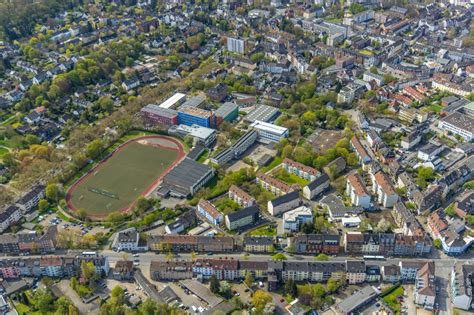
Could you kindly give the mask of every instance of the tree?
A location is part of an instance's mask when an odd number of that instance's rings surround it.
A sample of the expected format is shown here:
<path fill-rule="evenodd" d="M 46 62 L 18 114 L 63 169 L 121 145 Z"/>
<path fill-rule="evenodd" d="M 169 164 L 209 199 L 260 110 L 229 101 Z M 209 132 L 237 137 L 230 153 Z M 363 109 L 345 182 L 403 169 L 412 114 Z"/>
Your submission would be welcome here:
<path fill-rule="evenodd" d="M 38 203 L 38 207 L 40 211 L 44 211 L 44 210 L 48 209 L 49 205 L 48 201 L 45 199 L 40 199 Z"/>
<path fill-rule="evenodd" d="M 444 211 L 445 213 L 445 214 L 451 217 L 455 217 L 456 216 L 456 212 L 455 209 L 454 204 L 450 204 L 447 208 L 446 207 Z"/>
<path fill-rule="evenodd" d="M 297 287 L 295 281 L 292 279 L 288 279 L 285 284 L 284 290 L 285 288 L 285 293 L 291 296 L 291 297 L 295 297 L 297 294 Z"/>
<path fill-rule="evenodd" d="M 81 220 L 85 220 L 87 216 L 87 210 L 83 209 L 85 208 L 79 208 L 81 209 L 77 209 L 76 212 L 77 217 Z"/>
<path fill-rule="evenodd" d="M 441 249 L 442 247 L 442 243 L 441 239 L 438 238 L 433 241 L 433 245 L 434 245 L 436 249 Z"/>
<path fill-rule="evenodd" d="M 315 260 L 320 261 L 328 261 L 329 259 L 329 258 L 326 254 L 322 253 L 321 253 L 319 255 L 315 257 Z"/>
<path fill-rule="evenodd" d="M 71 302 L 65 297 L 59 297 L 54 304 L 56 309 L 55 314 L 59 315 L 70 314 L 71 310 L 70 308 L 71 304 Z"/>
<path fill-rule="evenodd" d="M 46 186 L 45 193 L 46 197 L 51 201 L 53 201 L 57 203 L 62 196 L 63 195 L 63 191 L 62 187 L 58 184 L 53 183 Z"/>
<path fill-rule="evenodd" d="M 282 253 L 278 253 L 272 256 L 272 260 L 277 261 L 287 260 L 287 257 Z"/>
<path fill-rule="evenodd" d="M 100 107 L 102 110 L 110 113 L 113 109 L 114 103 L 110 97 L 106 96 L 102 96 L 98 101 L 98 103 Z"/>
<path fill-rule="evenodd" d="M 385 85 L 386 84 L 388 84 L 396 80 L 396 79 L 397 78 L 392 75 L 387 73 L 387 75 L 386 73 L 383 77 Z"/>
<path fill-rule="evenodd" d="M 83 279 L 87 282 L 89 282 L 93 280 L 96 274 L 96 270 L 94 264 L 91 262 L 82 261 L 81 264 L 81 275 Z"/>
<path fill-rule="evenodd" d="M 221 296 L 228 298 L 231 298 L 231 286 L 227 281 L 223 281 L 221 282 L 220 283 L 220 288 L 219 292 Z"/>
<path fill-rule="evenodd" d="M 247 287 L 251 288 L 254 282 L 254 278 L 252 273 L 248 271 L 247 272 L 245 276 L 245 280 L 244 281 L 247 286 Z"/>
<path fill-rule="evenodd" d="M 417 175 L 416 182 L 419 187 L 424 188 L 428 185 L 428 181 L 432 180 L 434 178 L 434 174 L 435 174 L 433 169 L 429 167 L 425 167 L 421 166 L 417 169 Z"/>
<path fill-rule="evenodd" d="M 135 210 L 138 214 L 142 214 L 147 210 L 152 207 L 153 204 L 151 199 L 148 199 L 142 196 L 139 196 L 135 204 Z"/>
<path fill-rule="evenodd" d="M 86 150 L 86 154 L 89 158 L 94 159 L 98 158 L 104 149 L 102 141 L 98 139 L 95 139 L 87 145 Z"/>
<path fill-rule="evenodd" d="M 390 230 L 391 226 L 389 222 L 384 218 L 382 218 L 378 223 L 376 228 L 376 232 L 383 233 L 384 233 Z"/>
<path fill-rule="evenodd" d="M 34 295 L 35 305 L 38 309 L 38 311 L 42 314 L 49 314 L 53 308 L 54 298 L 54 297 L 51 292 L 47 289 L 38 289 Z"/>
<path fill-rule="evenodd" d="M 339 284 L 337 280 L 336 279 L 331 277 L 331 278 L 328 279 L 327 284 L 327 291 L 331 293 L 332 293 L 336 292 L 339 288 Z"/>
<path fill-rule="evenodd" d="M 76 277 L 72 277 L 70 283 L 71 288 L 75 291 L 77 291 L 78 283 L 78 281 Z"/>
<path fill-rule="evenodd" d="M 216 276 L 212 275 L 210 278 L 210 291 L 216 294 L 217 293 L 219 293 L 220 289 L 220 284 Z"/>
<path fill-rule="evenodd" d="M 257 290 L 254 294 L 252 298 L 252 302 L 255 308 L 256 312 L 256 314 L 262 314 L 266 304 L 270 303 L 272 301 L 272 297 L 268 292 L 261 290 Z"/>
<path fill-rule="evenodd" d="M 155 310 L 156 306 L 156 302 L 151 299 L 148 299 L 139 305 L 138 310 L 139 314 L 146 315 L 154 315 Z"/>

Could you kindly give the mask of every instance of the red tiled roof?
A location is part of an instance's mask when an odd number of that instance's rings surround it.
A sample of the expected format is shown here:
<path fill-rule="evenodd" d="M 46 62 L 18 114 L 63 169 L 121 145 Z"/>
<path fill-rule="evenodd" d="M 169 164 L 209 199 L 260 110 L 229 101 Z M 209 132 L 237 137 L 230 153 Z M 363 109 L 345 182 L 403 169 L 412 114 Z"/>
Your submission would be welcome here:
<path fill-rule="evenodd" d="M 381 188 L 384 192 L 385 194 L 390 195 L 395 193 L 395 192 L 386 174 L 381 171 L 378 171 L 374 176 L 377 183 Z"/>
<path fill-rule="evenodd" d="M 360 196 L 368 195 L 368 193 L 364 183 L 363 182 L 359 174 L 355 172 L 355 173 L 350 174 L 347 178 L 347 179 L 357 195 Z"/>

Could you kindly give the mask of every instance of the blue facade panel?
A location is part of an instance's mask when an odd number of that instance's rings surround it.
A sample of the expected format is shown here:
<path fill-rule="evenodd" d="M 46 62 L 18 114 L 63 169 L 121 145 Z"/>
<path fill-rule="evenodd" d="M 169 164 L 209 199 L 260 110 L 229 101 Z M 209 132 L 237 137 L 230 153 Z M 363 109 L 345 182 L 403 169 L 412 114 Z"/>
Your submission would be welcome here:
<path fill-rule="evenodd" d="M 183 124 L 188 126 L 197 125 L 204 127 L 211 128 L 211 125 L 209 117 L 201 117 L 192 115 L 187 113 L 179 112 L 178 113 L 178 124 Z"/>

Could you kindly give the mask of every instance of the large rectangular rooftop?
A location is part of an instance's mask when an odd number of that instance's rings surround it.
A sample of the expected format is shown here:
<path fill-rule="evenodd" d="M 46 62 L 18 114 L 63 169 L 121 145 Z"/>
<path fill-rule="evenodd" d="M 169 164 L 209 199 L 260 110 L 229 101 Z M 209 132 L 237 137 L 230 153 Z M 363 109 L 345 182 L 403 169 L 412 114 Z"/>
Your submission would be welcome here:
<path fill-rule="evenodd" d="M 248 114 L 245 118 L 245 120 L 252 123 L 256 121 L 260 121 L 267 122 L 274 120 L 278 115 L 279 113 L 279 109 L 271 106 L 265 105 L 257 105 L 257 107 Z"/>

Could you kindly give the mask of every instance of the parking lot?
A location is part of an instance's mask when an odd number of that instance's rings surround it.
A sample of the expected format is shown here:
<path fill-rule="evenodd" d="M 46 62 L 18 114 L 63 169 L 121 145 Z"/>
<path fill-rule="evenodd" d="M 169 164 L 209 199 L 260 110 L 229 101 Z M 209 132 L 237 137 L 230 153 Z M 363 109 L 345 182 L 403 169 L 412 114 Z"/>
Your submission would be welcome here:
<path fill-rule="evenodd" d="M 70 223 L 61 219 L 55 213 L 42 217 L 40 215 L 39 220 L 40 218 L 39 224 L 46 228 L 52 225 L 56 225 L 59 231 L 64 230 L 73 232 L 77 232 L 83 235 L 88 234 L 88 233 L 94 235 L 100 232 L 106 234 L 111 229 L 100 226 L 96 226 L 92 227 L 92 226 L 87 227 L 82 224 L 78 224 Z"/>
<path fill-rule="evenodd" d="M 126 297 L 137 297 L 143 301 L 147 298 L 147 296 L 135 282 L 129 282 L 119 281 L 112 279 L 106 279 L 105 281 L 107 288 L 111 291 L 117 286 L 121 287 L 125 292 Z"/>
<path fill-rule="evenodd" d="M 244 304 L 248 304 L 251 300 L 251 292 L 248 288 L 244 283 L 240 283 L 236 284 L 233 284 L 232 288 L 232 292 L 234 296 L 238 296 Z"/>
<path fill-rule="evenodd" d="M 180 286 L 179 282 L 160 282 L 152 281 L 152 283 L 156 285 L 158 290 L 160 291 L 168 285 L 176 294 L 180 298 L 181 302 L 179 304 L 183 304 L 182 308 L 189 309 L 192 313 L 192 306 L 199 308 L 199 307 L 204 308 L 206 307 L 205 303 L 201 301 L 198 297 Z"/>

